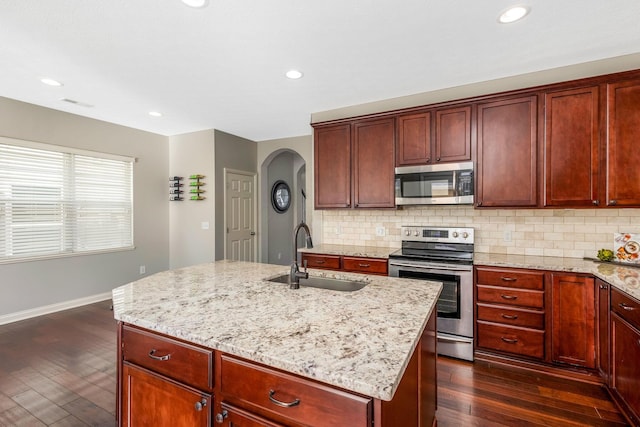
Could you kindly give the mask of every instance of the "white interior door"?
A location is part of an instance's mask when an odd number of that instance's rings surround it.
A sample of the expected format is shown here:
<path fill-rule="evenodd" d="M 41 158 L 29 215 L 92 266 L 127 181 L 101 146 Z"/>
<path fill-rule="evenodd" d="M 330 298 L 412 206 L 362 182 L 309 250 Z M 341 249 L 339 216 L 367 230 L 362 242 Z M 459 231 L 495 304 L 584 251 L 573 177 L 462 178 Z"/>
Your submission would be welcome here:
<path fill-rule="evenodd" d="M 225 250 L 225 259 L 254 262 L 256 258 L 256 234 L 255 230 L 256 202 L 255 188 L 256 174 L 246 173 L 235 171 L 225 171 L 225 187 L 226 191 L 225 204 L 226 239 Z"/>

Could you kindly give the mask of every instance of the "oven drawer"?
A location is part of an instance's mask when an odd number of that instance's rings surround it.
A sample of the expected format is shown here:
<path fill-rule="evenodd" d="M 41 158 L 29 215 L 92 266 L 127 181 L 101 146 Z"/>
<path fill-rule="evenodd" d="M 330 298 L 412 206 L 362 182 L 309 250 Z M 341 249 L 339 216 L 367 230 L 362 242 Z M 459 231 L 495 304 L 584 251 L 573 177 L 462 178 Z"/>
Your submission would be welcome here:
<path fill-rule="evenodd" d="M 537 272 L 521 270 L 478 267 L 476 269 L 476 282 L 481 285 L 498 286 L 537 290 L 544 290 L 544 272 Z"/>
<path fill-rule="evenodd" d="M 518 326 L 542 330 L 544 329 L 544 311 L 532 310 L 477 303 L 477 319 L 481 320 L 514 326 Z"/>
<path fill-rule="evenodd" d="M 482 302 L 502 304 L 524 307 L 540 308 L 544 308 L 544 291 L 526 290 L 503 287 L 491 286 L 477 285 L 477 301 Z"/>
<path fill-rule="evenodd" d="M 534 358 L 541 359 L 544 357 L 544 331 L 524 328 L 507 326 L 480 321 L 477 321 L 477 343 L 478 347 L 494 350 L 517 354 Z"/>
<path fill-rule="evenodd" d="M 387 260 L 370 258 L 353 257 L 343 256 L 343 269 L 346 271 L 362 273 L 366 273 L 384 275 L 386 276 L 388 272 L 387 266 L 388 264 Z"/>

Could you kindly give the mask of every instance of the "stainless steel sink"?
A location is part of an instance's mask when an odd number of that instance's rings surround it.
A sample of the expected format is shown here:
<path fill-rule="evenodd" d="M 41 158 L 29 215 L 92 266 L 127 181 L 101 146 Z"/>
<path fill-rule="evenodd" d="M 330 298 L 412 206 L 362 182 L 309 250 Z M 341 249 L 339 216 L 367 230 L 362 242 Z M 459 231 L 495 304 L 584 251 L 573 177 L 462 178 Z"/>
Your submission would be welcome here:
<path fill-rule="evenodd" d="M 356 291 L 361 289 L 368 285 L 367 282 L 352 280 L 347 280 L 312 276 L 307 279 L 300 278 L 300 286 L 311 287 L 337 291 L 350 292 Z M 289 284 L 289 275 L 287 274 L 268 279 L 271 282 Z"/>

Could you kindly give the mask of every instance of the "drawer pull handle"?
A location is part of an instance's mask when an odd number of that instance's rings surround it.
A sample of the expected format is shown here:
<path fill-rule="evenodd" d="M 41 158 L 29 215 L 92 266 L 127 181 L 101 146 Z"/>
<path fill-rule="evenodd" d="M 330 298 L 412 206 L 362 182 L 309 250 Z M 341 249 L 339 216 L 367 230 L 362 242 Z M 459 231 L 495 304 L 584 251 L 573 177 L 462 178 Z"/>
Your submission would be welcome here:
<path fill-rule="evenodd" d="M 277 400 L 274 396 L 276 392 L 274 390 L 270 390 L 269 393 L 269 400 L 275 404 L 279 406 L 287 408 L 296 406 L 300 404 L 300 399 L 295 399 L 294 401 L 290 402 L 284 402 Z"/>
<path fill-rule="evenodd" d="M 505 276 L 501 277 L 501 280 L 507 282 L 513 282 L 517 281 L 517 278 L 509 277 L 503 277 Z"/>
<path fill-rule="evenodd" d="M 323 260 L 318 260 L 317 259 L 316 264 L 323 264 L 326 262 Z"/>
<path fill-rule="evenodd" d="M 170 353 L 162 356 L 157 356 L 155 355 L 156 349 L 152 349 L 149 353 L 148 355 L 151 359 L 159 361 L 165 361 L 170 360 L 171 356 L 171 354 Z"/>
<path fill-rule="evenodd" d="M 502 294 L 501 297 L 506 300 L 515 300 L 519 297 L 512 295 L 506 295 Z"/>
<path fill-rule="evenodd" d="M 502 314 L 502 317 L 505 319 L 514 320 L 518 319 L 518 315 L 512 315 Z"/>
<path fill-rule="evenodd" d="M 203 398 L 201 400 L 195 403 L 195 407 L 196 411 L 202 411 L 203 408 L 206 407 L 207 403 L 207 399 Z"/>
<path fill-rule="evenodd" d="M 228 416 L 228 411 L 226 410 L 224 410 L 220 413 L 216 414 L 215 419 L 217 423 L 222 424 L 224 421 Z"/>
<path fill-rule="evenodd" d="M 636 309 L 635 307 L 631 306 L 628 305 L 624 303 L 620 303 L 619 306 L 623 309 L 627 311 L 632 311 Z"/>
<path fill-rule="evenodd" d="M 361 264 L 360 262 L 359 267 L 364 268 L 369 268 L 370 266 L 370 264 L 362 263 Z"/>
<path fill-rule="evenodd" d="M 516 339 L 511 339 L 503 337 L 501 337 L 501 340 L 506 343 L 514 344 L 518 342 L 518 340 Z"/>

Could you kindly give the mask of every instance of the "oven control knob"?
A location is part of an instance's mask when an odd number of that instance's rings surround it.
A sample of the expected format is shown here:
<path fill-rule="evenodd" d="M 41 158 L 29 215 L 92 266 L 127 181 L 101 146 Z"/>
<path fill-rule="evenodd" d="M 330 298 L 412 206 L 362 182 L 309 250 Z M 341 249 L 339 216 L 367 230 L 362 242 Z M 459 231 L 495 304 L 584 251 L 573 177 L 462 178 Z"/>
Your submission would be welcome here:
<path fill-rule="evenodd" d="M 411 235 L 411 231 L 407 229 L 406 231 L 405 229 L 405 234 L 406 236 L 410 236 Z"/>
<path fill-rule="evenodd" d="M 460 234 L 456 231 L 455 231 L 453 232 L 452 233 L 452 237 L 457 238 L 459 235 Z"/>
<path fill-rule="evenodd" d="M 463 232 L 462 236 L 465 240 L 466 239 L 469 237 L 469 233 L 467 232 Z"/>
<path fill-rule="evenodd" d="M 417 237 L 418 237 L 420 233 L 418 233 L 420 232 L 416 230 L 415 232 L 414 230 L 414 236 Z"/>

